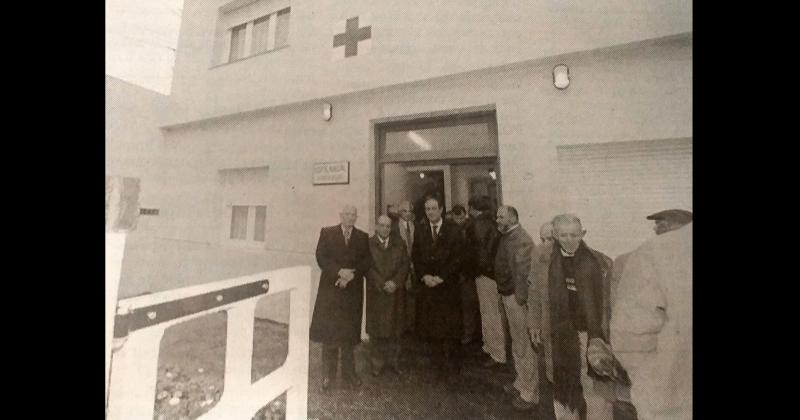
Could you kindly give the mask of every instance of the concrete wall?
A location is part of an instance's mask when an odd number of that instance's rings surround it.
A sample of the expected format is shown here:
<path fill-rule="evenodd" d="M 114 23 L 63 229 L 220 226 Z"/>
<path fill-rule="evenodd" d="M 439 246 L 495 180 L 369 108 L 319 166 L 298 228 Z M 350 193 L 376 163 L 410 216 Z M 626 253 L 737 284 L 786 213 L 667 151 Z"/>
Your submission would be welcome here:
<path fill-rule="evenodd" d="M 215 66 L 215 51 L 219 50 L 220 16 L 219 7 L 228 4 L 229 0 L 186 0 L 174 71 L 173 96 L 177 104 L 172 110 L 169 122 L 180 122 L 396 84 L 568 53 L 692 32 L 692 3 L 688 0 L 605 0 L 589 2 L 570 0 L 522 1 L 502 2 L 491 0 L 410 0 L 399 2 L 363 0 L 292 0 L 289 47 L 226 65 Z M 371 15 L 372 45 L 370 53 L 338 61 L 332 61 L 333 24 L 349 17 Z M 276 1 L 275 10 L 285 6 L 284 1 Z"/>
<path fill-rule="evenodd" d="M 160 149 L 163 138 L 159 125 L 167 108 L 169 98 L 164 95 L 113 77 L 106 76 L 105 170 L 107 175 L 112 176 L 134 177 L 140 179 L 140 206 L 147 208 L 159 208 L 161 201 L 160 197 L 161 187 L 160 179 L 161 175 Z M 137 231 L 151 231 L 158 225 L 157 216 L 140 216 L 138 222 Z"/>
<path fill-rule="evenodd" d="M 227 225 L 223 217 L 219 168 L 269 166 L 269 180 L 264 188 L 271 205 L 267 220 L 267 242 L 235 270 L 273 269 L 298 262 L 316 267 L 313 254 L 320 227 L 338 223 L 338 209 L 347 202 L 355 204 L 359 214 L 358 227 L 372 233 L 375 201 L 373 122 L 388 118 L 492 104 L 497 110 L 499 147 L 499 173 L 504 201 L 518 207 L 522 223 L 534 233 L 539 224 L 562 209 L 552 185 L 556 169 L 556 145 L 566 144 L 692 137 L 692 49 L 690 36 L 663 41 L 542 60 L 344 96 L 332 101 L 335 116 L 328 123 L 322 119 L 321 101 L 280 107 L 237 117 L 179 127 L 166 131 L 162 151 L 165 161 L 163 184 L 170 194 L 162 206 L 162 237 L 202 244 L 216 244 Z M 311 179 L 313 162 L 350 160 L 350 185 L 312 186 Z M 572 84 L 564 91 L 553 88 L 551 70 L 558 61 L 569 64 Z M 183 273 L 176 271 L 171 284 L 188 284 L 207 281 L 218 274 L 192 277 L 193 269 Z M 312 288 L 316 292 L 317 270 Z M 156 283 L 161 273 L 152 273 Z M 603 243 L 592 243 L 601 250 Z M 232 259 L 228 263 L 241 264 Z"/>

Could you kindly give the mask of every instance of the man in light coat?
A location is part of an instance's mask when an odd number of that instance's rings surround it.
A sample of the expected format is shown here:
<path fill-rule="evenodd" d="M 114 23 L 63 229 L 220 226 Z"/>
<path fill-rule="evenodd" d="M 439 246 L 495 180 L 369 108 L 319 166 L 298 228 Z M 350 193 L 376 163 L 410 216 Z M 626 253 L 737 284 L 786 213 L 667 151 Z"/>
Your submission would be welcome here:
<path fill-rule="evenodd" d="M 648 240 L 630 255 L 618 286 L 611 321 L 611 342 L 614 353 L 631 378 L 631 398 L 641 420 L 692 419 L 692 249 L 693 225 L 690 223 L 680 229 L 662 234 Z"/>
<path fill-rule="evenodd" d="M 502 305 L 508 320 L 516 375 L 514 382 L 506 385 L 504 391 L 515 396 L 512 404 L 515 409 L 522 411 L 535 410 L 539 401 L 538 359 L 534 353 L 526 325 L 526 317 L 528 293 L 528 281 L 531 269 L 534 244 L 532 238 L 520 224 L 517 210 L 511 206 L 501 206 L 497 211 L 496 224 L 501 234 L 494 260 L 494 270 L 498 293 L 502 296 Z"/>

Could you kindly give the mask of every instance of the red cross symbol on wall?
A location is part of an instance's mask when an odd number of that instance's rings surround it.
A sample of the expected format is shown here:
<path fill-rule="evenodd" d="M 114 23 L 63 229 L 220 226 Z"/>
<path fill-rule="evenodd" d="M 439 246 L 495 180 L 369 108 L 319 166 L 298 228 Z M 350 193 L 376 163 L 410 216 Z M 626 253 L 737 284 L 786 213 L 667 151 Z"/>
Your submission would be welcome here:
<path fill-rule="evenodd" d="M 344 46 L 345 48 L 344 58 L 358 55 L 358 42 L 366 40 L 371 38 L 371 26 L 359 28 L 359 17 L 354 17 L 347 19 L 345 33 L 334 34 L 333 45 L 334 48 Z"/>

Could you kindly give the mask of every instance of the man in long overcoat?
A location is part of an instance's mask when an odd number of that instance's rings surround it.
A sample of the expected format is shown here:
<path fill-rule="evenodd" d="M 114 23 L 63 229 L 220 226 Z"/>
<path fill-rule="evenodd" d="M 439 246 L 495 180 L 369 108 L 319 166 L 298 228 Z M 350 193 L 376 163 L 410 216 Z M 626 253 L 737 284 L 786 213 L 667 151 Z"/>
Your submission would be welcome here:
<path fill-rule="evenodd" d="M 693 225 L 690 223 L 678 229 L 666 232 L 648 240 L 631 254 L 618 286 L 617 300 L 614 304 L 611 320 L 611 342 L 614 352 L 630 376 L 632 401 L 638 412 L 638 418 L 644 420 L 677 419 L 691 418 L 692 410 L 692 249 Z"/>
<path fill-rule="evenodd" d="M 533 267 L 528 295 L 528 327 L 534 346 L 541 348 L 540 355 L 545 359 L 547 380 L 552 384 L 556 420 L 578 420 L 582 411 L 586 418 L 596 420 L 612 420 L 613 389 L 605 376 L 587 363 L 588 351 L 609 343 L 610 299 L 609 279 L 612 268 L 612 260 L 604 254 L 589 247 L 583 240 L 585 233 L 579 218 L 571 214 L 562 214 L 553 219 L 555 241 L 549 241 L 535 248 L 533 254 Z"/>
<path fill-rule="evenodd" d="M 384 214 L 377 218 L 376 233 L 368 242 L 373 263 L 367 274 L 366 317 L 366 330 L 370 340 L 370 359 L 373 376 L 378 376 L 386 366 L 399 375 L 403 373 L 399 366 L 400 342 L 404 325 L 405 285 L 409 268 L 409 260 L 405 245 L 399 235 L 391 235 L 392 220 Z"/>
<path fill-rule="evenodd" d="M 431 196 L 425 202 L 425 211 L 427 219 L 418 225 L 416 229 L 412 257 L 417 278 L 421 283 L 418 301 L 420 318 L 417 323 L 419 336 L 431 345 L 434 367 L 438 369 L 437 380 L 446 379 L 449 373 L 457 371 L 459 364 L 457 355 L 458 343 L 462 333 L 462 316 L 460 303 L 459 273 L 462 241 L 459 229 L 454 223 L 445 221 L 442 217 L 443 208 L 440 199 Z"/>
<path fill-rule="evenodd" d="M 322 343 L 323 380 L 322 384 L 323 390 L 327 390 L 336 376 L 338 355 L 341 350 L 342 378 L 352 386 L 359 386 L 361 382 L 355 371 L 353 347 L 359 343 L 362 312 L 364 276 L 371 265 L 368 234 L 354 227 L 357 216 L 356 208 L 348 205 L 343 208 L 340 214 L 341 224 L 322 228 L 316 250 L 316 259 L 322 271 L 310 329 L 310 340 Z"/>

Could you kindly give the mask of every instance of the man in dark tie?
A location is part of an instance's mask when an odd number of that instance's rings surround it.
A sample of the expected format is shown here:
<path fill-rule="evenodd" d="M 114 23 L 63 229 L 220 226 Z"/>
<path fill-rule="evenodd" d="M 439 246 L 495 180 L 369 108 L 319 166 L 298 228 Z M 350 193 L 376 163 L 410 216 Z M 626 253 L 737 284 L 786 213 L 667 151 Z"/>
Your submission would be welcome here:
<path fill-rule="evenodd" d="M 440 199 L 430 196 L 425 202 L 426 221 L 418 226 L 414 237 L 413 252 L 414 269 L 421 285 L 418 302 L 420 306 L 419 313 L 420 318 L 417 323 L 419 336 L 430 344 L 433 357 L 433 365 L 438 369 L 437 380 L 441 381 L 458 371 L 459 363 L 457 355 L 458 341 L 462 333 L 462 322 L 458 273 L 461 264 L 460 260 L 462 244 L 459 228 L 453 222 L 445 222 L 442 217 L 443 210 Z"/>
<path fill-rule="evenodd" d="M 371 265 L 368 234 L 354 227 L 357 216 L 356 207 L 348 205 L 343 208 L 340 214 L 341 224 L 321 229 L 316 251 L 316 259 L 322 271 L 310 329 L 310 340 L 322 343 L 323 378 L 322 385 L 323 390 L 328 390 L 336 376 L 337 368 L 337 359 L 341 350 L 342 377 L 345 382 L 354 387 L 360 386 L 361 382 L 355 372 L 354 355 L 354 346 L 360 343 L 360 331 L 362 315 L 364 276 Z"/>
<path fill-rule="evenodd" d="M 414 237 L 416 229 L 415 220 L 415 215 L 413 211 L 413 207 L 410 201 L 406 200 L 399 204 L 399 219 L 397 225 L 399 235 L 405 244 L 410 262 L 412 255 Z M 416 295 L 419 288 L 414 280 L 415 276 L 413 269 L 413 264 L 412 262 L 404 286 L 407 292 L 406 296 L 405 315 L 405 331 L 415 332 L 416 311 L 417 309 L 416 300 Z"/>
<path fill-rule="evenodd" d="M 388 216 L 382 215 L 377 218 L 376 235 L 371 238 L 369 243 L 373 264 L 367 273 L 366 328 L 370 341 L 370 359 L 373 376 L 379 376 L 386 366 L 400 376 L 402 372 L 399 366 L 400 350 L 400 340 L 404 325 L 405 285 L 409 267 L 409 258 L 403 241 L 391 234 L 391 221 Z"/>

